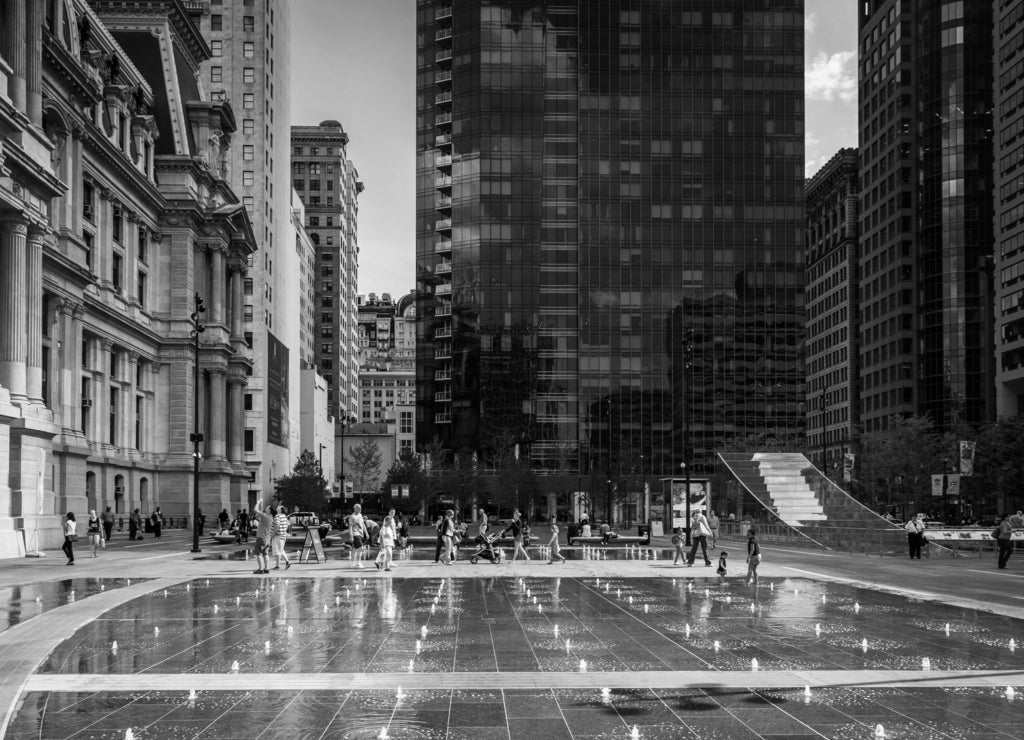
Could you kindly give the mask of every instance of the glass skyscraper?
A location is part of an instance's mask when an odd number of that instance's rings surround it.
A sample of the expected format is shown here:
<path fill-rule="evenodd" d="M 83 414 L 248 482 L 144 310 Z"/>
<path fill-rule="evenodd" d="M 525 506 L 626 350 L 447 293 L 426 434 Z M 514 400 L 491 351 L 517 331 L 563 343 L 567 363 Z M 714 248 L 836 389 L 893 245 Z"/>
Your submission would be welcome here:
<path fill-rule="evenodd" d="M 516 444 L 536 468 L 584 475 L 596 470 L 673 476 L 684 458 L 684 428 L 689 421 L 692 470 L 710 470 L 715 452 L 734 437 L 801 435 L 804 417 L 803 0 L 605 0 L 594 2 L 495 0 L 420 0 L 418 4 L 417 147 L 417 435 L 420 445 L 438 438 L 451 450 L 471 449 L 485 455 Z"/>

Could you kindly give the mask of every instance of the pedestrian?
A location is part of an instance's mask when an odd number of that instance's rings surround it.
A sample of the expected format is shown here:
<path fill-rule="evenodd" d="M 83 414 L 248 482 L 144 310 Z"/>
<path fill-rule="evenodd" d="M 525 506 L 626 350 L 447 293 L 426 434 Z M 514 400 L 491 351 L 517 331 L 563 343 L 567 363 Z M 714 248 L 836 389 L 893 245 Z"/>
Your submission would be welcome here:
<path fill-rule="evenodd" d="M 720 519 L 714 511 L 711 511 L 708 519 L 708 523 L 711 534 L 711 549 L 716 549 L 716 545 L 720 530 Z"/>
<path fill-rule="evenodd" d="M 87 533 L 93 558 L 98 557 L 97 550 L 101 545 L 102 540 L 101 531 L 101 521 L 97 516 L 95 510 L 90 510 L 87 525 Z"/>
<path fill-rule="evenodd" d="M 257 528 L 254 553 L 257 564 L 256 574 L 269 574 L 269 556 L 272 539 L 274 535 L 274 520 L 271 514 L 263 510 L 262 499 L 259 499 L 254 508 L 254 514 L 257 524 Z"/>
<path fill-rule="evenodd" d="M 239 535 L 242 542 L 249 542 L 250 521 L 250 517 L 247 509 L 240 509 L 239 518 Z"/>
<path fill-rule="evenodd" d="M 688 559 L 684 549 L 685 540 L 682 535 L 679 527 L 674 527 L 671 542 L 675 549 L 675 553 L 673 565 L 677 565 L 681 559 L 684 563 L 688 563 Z"/>
<path fill-rule="evenodd" d="M 526 562 L 530 562 L 530 558 L 523 545 L 523 534 L 524 526 L 521 520 L 521 515 L 517 508 L 513 513 L 512 521 L 503 534 L 511 529 L 514 545 L 514 549 L 511 562 L 514 564 L 517 560 L 518 553 L 522 553 Z"/>
<path fill-rule="evenodd" d="M 904 528 L 907 532 L 908 539 L 909 557 L 912 559 L 921 559 L 921 554 L 923 533 L 925 529 L 923 514 L 919 513 L 907 522 Z"/>
<path fill-rule="evenodd" d="M 200 533 L 202 533 L 205 527 L 205 522 L 206 518 L 204 514 L 201 509 L 197 509 L 197 517 L 199 529 Z"/>
<path fill-rule="evenodd" d="M 692 545 L 687 560 L 687 566 L 692 567 L 695 561 L 697 548 L 700 547 L 704 558 L 706 567 L 710 567 L 712 563 L 707 554 L 707 538 L 712 534 L 706 517 L 700 509 L 693 512 L 691 520 L 691 539 Z"/>
<path fill-rule="evenodd" d="M 225 507 L 218 516 L 219 527 L 219 531 L 226 531 L 229 527 L 230 517 Z"/>
<path fill-rule="evenodd" d="M 350 552 L 350 562 L 354 568 L 362 568 L 363 566 L 361 561 L 363 544 L 367 537 L 367 532 L 360 504 L 354 504 L 352 512 L 349 517 L 349 526 L 348 530 L 350 543 L 351 547 Z"/>
<path fill-rule="evenodd" d="M 727 575 L 727 560 L 728 552 L 723 550 L 720 554 L 718 567 L 716 572 L 719 576 L 723 576 Z"/>
<path fill-rule="evenodd" d="M 444 530 L 446 526 L 443 512 L 439 512 L 439 518 L 435 525 L 436 533 L 435 563 L 440 562 L 442 552 L 445 546 L 444 535 Z"/>
<path fill-rule="evenodd" d="M 67 565 L 74 565 L 74 558 L 73 543 L 78 541 L 76 517 L 73 512 L 67 512 L 65 520 L 63 524 L 64 541 L 61 548 L 68 559 Z"/>
<path fill-rule="evenodd" d="M 135 508 L 129 517 L 129 540 L 143 539 L 139 533 L 143 525 L 141 514 L 139 508 Z"/>
<path fill-rule="evenodd" d="M 551 517 L 551 536 L 548 543 L 550 554 L 549 564 L 556 562 L 564 563 L 566 558 L 560 554 L 559 538 L 559 528 L 557 522 L 557 517 Z"/>
<path fill-rule="evenodd" d="M 104 537 L 105 541 L 110 541 L 112 533 L 115 516 L 110 506 L 107 506 L 102 515 L 102 524 Z"/>
<path fill-rule="evenodd" d="M 286 542 L 290 523 L 288 517 L 284 512 L 284 508 L 280 507 L 276 511 L 274 523 L 274 543 L 275 569 L 280 569 L 282 558 L 286 569 L 291 568 L 291 562 L 285 550 Z"/>
<path fill-rule="evenodd" d="M 158 506 L 152 514 L 151 519 L 155 539 L 160 539 L 163 522 L 162 512 Z"/>
<path fill-rule="evenodd" d="M 398 526 L 398 547 L 404 550 L 405 548 L 409 546 L 409 533 L 407 517 L 403 514 L 399 519 Z"/>
<path fill-rule="evenodd" d="M 750 528 L 748 532 L 747 553 L 747 557 L 746 561 L 748 565 L 747 580 L 748 584 L 758 585 L 758 579 L 757 568 L 761 561 L 761 553 L 759 545 L 756 538 L 757 533 L 755 528 Z"/>
<path fill-rule="evenodd" d="M 393 563 L 393 551 L 397 532 L 395 518 L 396 513 L 394 508 L 391 508 L 381 524 L 379 536 L 380 550 L 376 558 L 375 563 L 378 570 L 390 571 Z"/>
<path fill-rule="evenodd" d="M 998 523 L 994 534 L 997 540 L 998 546 L 998 569 L 1005 569 L 1009 558 L 1013 551 L 1012 535 L 1013 531 L 1011 523 L 1011 519 L 1007 514 L 1003 514 Z"/>

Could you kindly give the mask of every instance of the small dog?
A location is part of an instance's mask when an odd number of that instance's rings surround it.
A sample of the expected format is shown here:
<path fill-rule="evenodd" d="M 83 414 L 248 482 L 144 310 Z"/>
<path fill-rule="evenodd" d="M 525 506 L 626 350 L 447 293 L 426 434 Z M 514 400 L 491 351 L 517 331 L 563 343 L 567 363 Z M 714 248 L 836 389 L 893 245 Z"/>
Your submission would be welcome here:
<path fill-rule="evenodd" d="M 728 554 L 726 551 L 722 551 L 719 558 L 719 561 L 717 570 L 717 574 L 724 577 L 727 573 L 727 558 Z"/>

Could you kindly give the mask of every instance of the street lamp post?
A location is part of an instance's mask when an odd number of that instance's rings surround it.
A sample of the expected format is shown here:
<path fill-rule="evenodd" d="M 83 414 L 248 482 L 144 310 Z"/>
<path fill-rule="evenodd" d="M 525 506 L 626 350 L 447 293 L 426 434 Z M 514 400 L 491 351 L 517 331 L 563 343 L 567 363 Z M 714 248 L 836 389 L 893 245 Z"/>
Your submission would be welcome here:
<path fill-rule="evenodd" d="M 612 414 L 611 401 L 610 395 L 605 402 L 605 414 L 607 422 L 608 435 L 607 440 L 606 477 L 606 514 L 605 521 L 611 527 L 612 511 L 613 482 L 611 474 L 612 464 L 612 423 L 611 418 Z"/>
<path fill-rule="evenodd" d="M 346 497 L 345 482 L 345 448 L 344 444 L 346 428 L 356 423 L 356 417 L 352 416 L 342 416 L 339 424 L 340 434 L 340 444 L 341 452 L 339 464 L 339 478 L 341 482 L 341 497 L 343 505 Z"/>
<path fill-rule="evenodd" d="M 198 391 L 199 387 L 199 335 L 204 332 L 206 327 L 201 321 L 201 315 L 206 311 L 203 299 L 195 292 L 194 299 L 194 310 L 190 316 L 193 326 L 190 335 L 193 339 L 194 346 L 193 391 L 193 432 L 190 436 L 190 440 L 193 444 L 193 497 L 192 508 L 193 530 L 193 543 L 192 552 L 197 553 L 201 552 L 199 545 L 200 526 L 199 517 L 199 488 L 200 444 L 203 440 L 203 436 L 199 431 Z"/>
<path fill-rule="evenodd" d="M 683 444 L 683 461 L 680 466 L 684 469 L 685 481 L 685 546 L 691 546 L 690 505 L 690 461 L 690 400 L 689 395 L 691 370 L 693 363 L 694 345 L 693 338 L 694 332 L 692 328 L 687 328 L 684 332 L 682 349 L 683 367 Z"/>

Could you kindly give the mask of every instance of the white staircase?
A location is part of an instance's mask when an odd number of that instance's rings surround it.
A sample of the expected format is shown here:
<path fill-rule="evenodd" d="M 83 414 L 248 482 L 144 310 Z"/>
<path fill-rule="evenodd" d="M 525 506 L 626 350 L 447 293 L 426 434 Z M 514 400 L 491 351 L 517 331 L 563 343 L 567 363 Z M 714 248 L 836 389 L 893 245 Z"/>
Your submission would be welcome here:
<path fill-rule="evenodd" d="M 764 483 L 779 518 L 788 525 L 798 527 L 819 521 L 826 521 L 828 518 L 815 492 L 802 473 L 810 464 L 802 454 L 774 453 L 756 453 L 751 457 L 758 465 L 758 472 Z"/>

